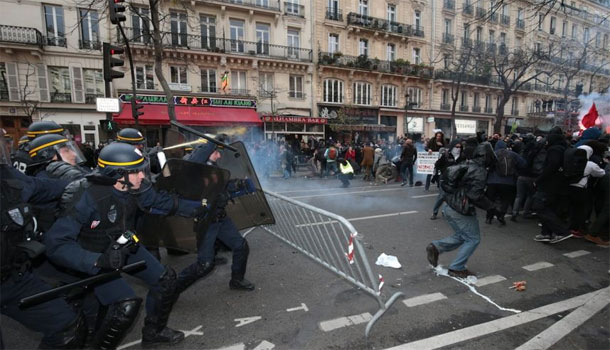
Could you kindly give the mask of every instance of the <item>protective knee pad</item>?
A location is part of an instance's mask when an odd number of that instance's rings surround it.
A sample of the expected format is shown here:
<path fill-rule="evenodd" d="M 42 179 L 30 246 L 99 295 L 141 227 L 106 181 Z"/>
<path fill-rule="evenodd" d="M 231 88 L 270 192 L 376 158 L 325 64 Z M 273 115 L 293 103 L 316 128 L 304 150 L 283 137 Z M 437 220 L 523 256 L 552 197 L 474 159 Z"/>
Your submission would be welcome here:
<path fill-rule="evenodd" d="M 78 314 L 74 321 L 69 324 L 65 329 L 48 338 L 43 339 L 39 346 L 39 349 L 79 349 L 83 348 L 87 333 L 87 329 L 85 319 L 82 314 Z"/>
<path fill-rule="evenodd" d="M 135 320 L 142 302 L 142 298 L 132 298 L 117 302 L 109 306 L 106 314 L 99 327 L 91 346 L 95 349 L 115 349 L 122 341 L 128 330 Z"/>
<path fill-rule="evenodd" d="M 158 291 L 151 290 L 148 297 L 153 298 L 155 307 L 153 309 L 147 316 L 145 320 L 145 327 L 151 327 L 158 330 L 163 329 L 166 325 L 171 311 L 176 300 L 179 295 L 177 291 L 177 279 L 176 272 L 170 267 L 166 266 L 166 269 L 159 279 L 159 287 Z"/>

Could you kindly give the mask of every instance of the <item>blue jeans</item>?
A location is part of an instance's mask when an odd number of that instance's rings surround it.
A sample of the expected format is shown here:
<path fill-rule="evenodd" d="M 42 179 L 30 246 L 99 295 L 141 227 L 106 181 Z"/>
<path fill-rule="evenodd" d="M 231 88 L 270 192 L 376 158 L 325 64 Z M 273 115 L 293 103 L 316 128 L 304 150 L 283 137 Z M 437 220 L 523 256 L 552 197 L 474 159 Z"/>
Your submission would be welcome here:
<path fill-rule="evenodd" d="M 412 186 L 414 177 L 413 174 L 413 165 L 412 163 L 408 163 L 403 161 L 401 164 L 401 175 L 403 183 L 407 183 L 408 180 L 409 185 Z"/>
<path fill-rule="evenodd" d="M 437 215 L 440 208 L 444 201 L 444 190 L 443 192 L 442 187 L 439 186 L 439 192 L 434 205 L 433 210 L 433 214 L 436 215 Z"/>
<path fill-rule="evenodd" d="M 336 174 L 338 171 L 338 169 L 336 161 L 327 161 L 326 170 L 326 175 L 329 175 L 332 171 L 332 175 L 336 175 Z"/>
<path fill-rule="evenodd" d="M 454 250 L 460 248 L 455 259 L 448 268 L 452 270 L 462 271 L 466 269 L 466 264 L 469 258 L 474 252 L 480 242 L 480 234 L 478 221 L 476 215 L 471 216 L 467 216 L 460 214 L 446 204 L 443 210 L 443 215 L 449 224 L 454 229 L 454 234 L 448 237 L 432 242 L 440 253 Z"/>
<path fill-rule="evenodd" d="M 535 179 L 532 177 L 519 176 L 516 183 L 517 191 L 516 197 L 513 205 L 512 214 L 513 216 L 517 216 L 521 207 L 523 210 L 523 214 L 526 216 L 531 215 L 532 210 L 533 196 L 535 192 L 535 189 L 533 184 Z"/>

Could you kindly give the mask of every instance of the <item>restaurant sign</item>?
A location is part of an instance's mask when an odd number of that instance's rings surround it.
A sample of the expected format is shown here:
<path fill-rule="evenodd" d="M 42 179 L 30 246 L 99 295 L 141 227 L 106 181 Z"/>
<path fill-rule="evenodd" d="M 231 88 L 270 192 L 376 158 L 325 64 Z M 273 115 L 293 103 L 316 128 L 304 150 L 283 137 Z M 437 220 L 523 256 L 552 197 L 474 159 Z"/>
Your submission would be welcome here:
<path fill-rule="evenodd" d="M 174 96 L 174 105 L 179 106 L 206 107 L 221 107 L 244 108 L 256 109 L 256 100 L 232 99 L 189 96 Z M 136 98 L 139 104 L 167 104 L 166 96 L 162 95 L 137 95 Z M 122 102 L 127 103 L 133 99 L 133 94 L 122 94 L 119 98 Z"/>
<path fill-rule="evenodd" d="M 265 122 L 282 122 L 293 123 L 316 124 L 327 124 L 328 120 L 324 118 L 311 118 L 307 117 L 287 116 L 264 116 L 263 118 Z"/>

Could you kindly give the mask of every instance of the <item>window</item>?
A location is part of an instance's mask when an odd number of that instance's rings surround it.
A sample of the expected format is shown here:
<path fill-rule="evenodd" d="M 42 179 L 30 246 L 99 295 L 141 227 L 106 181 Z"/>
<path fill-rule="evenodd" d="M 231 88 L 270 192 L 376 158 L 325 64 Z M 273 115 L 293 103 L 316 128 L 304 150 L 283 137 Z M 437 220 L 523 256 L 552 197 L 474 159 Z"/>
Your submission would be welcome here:
<path fill-rule="evenodd" d="M 170 11 L 170 23 L 172 42 L 172 46 L 187 46 L 187 15 L 186 13 Z"/>
<path fill-rule="evenodd" d="M 609 37 L 608 34 L 604 34 L 604 36 L 602 46 L 604 49 L 608 48 Z"/>
<path fill-rule="evenodd" d="M 246 72 L 244 71 L 231 71 L 231 92 L 234 94 L 247 95 L 248 93 L 246 76 Z"/>
<path fill-rule="evenodd" d="M 409 87 L 407 90 L 408 97 L 407 101 L 409 106 L 413 108 L 418 108 L 422 106 L 423 95 L 423 91 L 421 88 L 413 87 Z"/>
<path fill-rule="evenodd" d="M 9 100 L 7 83 L 5 79 L 0 79 L 0 100 Z M 6 67 L 4 63 L 0 62 L 0 77 L 5 77 L 7 76 Z"/>
<path fill-rule="evenodd" d="M 85 94 L 95 96 L 104 96 L 104 84 L 102 70 L 90 69 L 83 69 L 84 82 L 85 88 Z"/>
<path fill-rule="evenodd" d="M 353 103 L 359 105 L 371 105 L 371 84 L 364 82 L 355 82 L 353 85 Z"/>
<path fill-rule="evenodd" d="M 393 85 L 382 85 L 381 90 L 381 104 L 382 106 L 391 107 L 396 107 L 397 103 L 397 87 Z"/>
<path fill-rule="evenodd" d="M 256 0 L 256 5 L 260 7 L 268 7 L 269 5 L 269 0 Z"/>
<path fill-rule="evenodd" d="M 323 93 L 323 101 L 331 103 L 343 103 L 343 81 L 338 80 L 334 79 L 328 79 L 324 80 Z"/>
<path fill-rule="evenodd" d="M 217 91 L 216 78 L 216 70 L 214 69 L 207 69 L 203 68 L 202 70 L 201 68 L 201 91 L 203 92 L 212 93 L 216 93 Z"/>
<path fill-rule="evenodd" d="M 87 49 L 99 49 L 99 33 L 98 14 L 96 11 L 87 9 L 79 9 L 80 20 L 81 34 L 81 43 L 80 47 Z"/>
<path fill-rule="evenodd" d="M 240 20 L 232 19 L 230 21 L 230 29 L 231 47 L 231 51 L 235 52 L 239 52 L 244 53 L 244 42 L 243 44 L 244 36 L 244 21 Z"/>
<path fill-rule="evenodd" d="M 477 42 L 481 42 L 483 38 L 482 37 L 483 28 L 481 27 L 477 27 L 476 30 L 476 40 Z"/>
<path fill-rule="evenodd" d="M 60 67 L 48 66 L 47 70 L 48 70 L 51 99 L 52 102 L 71 102 L 71 82 L 69 68 L 67 67 Z"/>
<path fill-rule="evenodd" d="M 359 55 L 369 56 L 368 55 L 368 40 L 364 39 L 360 39 L 359 42 Z"/>
<path fill-rule="evenodd" d="M 520 48 L 522 45 L 522 38 L 520 37 L 515 37 L 515 47 Z"/>
<path fill-rule="evenodd" d="M 273 95 L 274 91 L 273 77 L 273 73 L 267 73 L 262 72 L 260 73 L 259 74 L 259 96 L 266 97 Z"/>
<path fill-rule="evenodd" d="M 368 16 L 368 0 L 359 0 L 358 13 L 363 16 Z"/>
<path fill-rule="evenodd" d="M 468 105 L 467 98 L 467 93 L 466 91 L 462 91 L 460 95 L 460 106 L 462 107 L 466 107 Z"/>
<path fill-rule="evenodd" d="M 256 26 L 257 51 L 257 54 L 262 54 L 267 55 L 269 54 L 270 34 L 270 28 L 269 24 L 257 23 Z"/>
<path fill-rule="evenodd" d="M 287 0 L 285 3 L 285 11 L 287 14 L 296 15 L 302 15 L 300 12 L 299 0 Z"/>
<path fill-rule="evenodd" d="M 413 48 L 413 62 L 416 64 L 420 64 L 421 62 L 420 48 Z"/>
<path fill-rule="evenodd" d="M 488 113 L 492 113 L 491 99 L 491 95 L 486 95 L 485 98 L 485 112 Z"/>
<path fill-rule="evenodd" d="M 290 75 L 289 80 L 289 97 L 294 98 L 304 98 L 303 89 L 303 76 L 294 75 Z"/>
<path fill-rule="evenodd" d="M 154 89 L 154 71 L 152 65 L 146 65 L 142 66 L 136 66 L 136 85 L 137 89 L 151 90 Z"/>
<path fill-rule="evenodd" d="M 339 35 L 337 34 L 329 34 L 328 41 L 328 52 L 332 54 L 339 51 Z"/>
<path fill-rule="evenodd" d="M 476 108 L 480 107 L 480 105 L 479 98 L 480 100 L 479 93 L 477 92 L 475 92 L 473 96 L 473 112 L 475 107 Z"/>
<path fill-rule="evenodd" d="M 470 25 L 468 24 L 464 24 L 464 28 L 463 35 L 464 39 L 469 39 L 470 37 Z"/>
<path fill-rule="evenodd" d="M 544 20 L 544 16 L 543 14 L 539 14 L 538 17 L 538 30 L 542 31 L 543 30 Z"/>
<path fill-rule="evenodd" d="M 518 115 L 519 109 L 518 111 L 519 107 L 518 99 L 517 97 L 513 97 L 512 99 L 511 108 L 511 115 Z"/>
<path fill-rule="evenodd" d="M 445 19 L 445 23 L 444 28 L 446 34 L 452 34 L 452 20 L 450 19 Z"/>
<path fill-rule="evenodd" d="M 300 31 L 297 29 L 290 29 L 290 27 L 287 31 L 287 35 L 288 57 L 291 58 L 299 58 L 300 38 Z"/>
<path fill-rule="evenodd" d="M 517 14 L 517 18 L 519 21 L 523 21 L 523 10 L 522 8 L 518 8 Z"/>
<path fill-rule="evenodd" d="M 556 17 L 552 16 L 550 19 L 550 34 L 555 34 L 556 30 Z"/>
<path fill-rule="evenodd" d="M 64 16 L 63 7 L 59 6 L 48 5 L 44 5 L 46 27 L 47 43 L 52 46 L 66 46 L 64 23 Z"/>
<path fill-rule="evenodd" d="M 578 31 L 578 26 L 575 24 L 572 25 L 571 37 L 572 39 L 576 39 L 576 38 Z"/>
<path fill-rule="evenodd" d="M 396 57 L 396 53 L 395 44 L 390 44 L 387 44 L 386 52 L 386 56 L 388 61 L 394 61 Z"/>
<path fill-rule="evenodd" d="M 215 48 L 216 46 L 216 25 L 214 16 L 204 15 L 200 15 L 200 20 L 201 42 L 202 48 L 206 49 Z"/>
<path fill-rule="evenodd" d="M 447 89 L 442 89 L 441 102 L 444 105 L 448 105 L 449 103 L 449 90 Z"/>
<path fill-rule="evenodd" d="M 500 44 L 505 44 L 507 43 L 506 39 L 507 37 L 506 33 L 502 32 L 500 34 L 499 40 L 500 38 Z"/>
<path fill-rule="evenodd" d="M 565 38 L 567 33 L 568 22 L 564 20 L 562 24 L 562 32 L 561 34 L 562 38 Z"/>
<path fill-rule="evenodd" d="M 151 39 L 150 30 L 149 19 L 150 13 L 149 8 L 135 7 L 131 17 L 133 30 L 133 36 L 132 40 L 137 43 L 149 43 Z"/>
<path fill-rule="evenodd" d="M 392 4 L 388 4 L 387 7 L 387 20 L 391 22 L 396 22 L 396 6 Z"/>
<path fill-rule="evenodd" d="M 598 48 L 600 47 L 601 39 L 601 34 L 598 30 L 598 32 L 596 32 L 595 41 L 595 47 Z"/>
<path fill-rule="evenodd" d="M 187 84 L 187 68 L 183 66 L 170 66 L 171 83 L 180 84 Z"/>
<path fill-rule="evenodd" d="M 445 69 L 449 69 L 451 64 L 451 56 L 449 55 L 444 55 L 443 60 L 443 68 Z"/>
<path fill-rule="evenodd" d="M 508 6 L 507 4 L 503 4 L 501 10 L 501 15 L 504 16 L 508 16 L 509 12 Z"/>
<path fill-rule="evenodd" d="M 415 11 L 414 14 L 414 25 L 416 30 L 421 30 L 421 12 L 419 11 Z"/>
<path fill-rule="evenodd" d="M 491 44 L 495 43 L 495 31 L 493 30 L 489 30 L 489 39 L 488 37 L 489 41 L 487 41 Z"/>
<path fill-rule="evenodd" d="M 583 45 L 587 45 L 589 44 L 590 36 L 590 29 L 588 28 L 584 28 L 583 37 Z"/>

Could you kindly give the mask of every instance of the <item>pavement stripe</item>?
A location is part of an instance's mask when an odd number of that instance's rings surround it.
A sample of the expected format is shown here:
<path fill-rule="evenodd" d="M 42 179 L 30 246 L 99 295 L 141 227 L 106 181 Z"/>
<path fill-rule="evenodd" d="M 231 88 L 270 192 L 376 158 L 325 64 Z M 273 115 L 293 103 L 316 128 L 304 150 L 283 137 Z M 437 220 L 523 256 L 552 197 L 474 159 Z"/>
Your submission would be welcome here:
<path fill-rule="evenodd" d="M 590 252 L 585 250 L 580 250 L 572 252 L 563 254 L 565 256 L 569 258 L 574 258 L 590 254 Z"/>
<path fill-rule="evenodd" d="M 569 314 L 533 338 L 516 349 L 517 350 L 543 350 L 551 347 L 564 337 L 580 326 L 608 305 L 610 297 L 610 293 L 606 292 L 605 296 L 600 295 L 587 301 L 586 303 Z"/>
<path fill-rule="evenodd" d="M 443 294 L 439 292 L 435 293 L 423 295 L 407 299 L 404 299 L 403 302 L 407 307 L 412 307 L 420 305 L 426 304 L 440 300 L 447 299 L 447 297 Z"/>
<path fill-rule="evenodd" d="M 358 315 L 349 316 L 321 322 L 319 324 L 320 329 L 325 332 L 328 332 L 336 329 L 359 324 L 367 322 L 372 319 L 372 315 L 369 312 Z"/>
<path fill-rule="evenodd" d="M 491 321 L 431 337 L 393 347 L 385 350 L 437 349 L 501 331 L 547 317 L 562 312 L 576 308 L 581 306 L 592 299 L 609 299 L 610 286 L 606 288 L 547 305 L 528 311 L 516 314 Z"/>
<path fill-rule="evenodd" d="M 358 194 L 367 193 L 373 193 L 391 191 L 396 191 L 396 188 L 391 188 L 389 189 L 383 189 L 367 191 L 353 191 L 349 192 L 329 193 L 322 194 L 290 197 L 294 199 L 315 198 L 316 197 L 337 196 L 346 195 Z"/>
<path fill-rule="evenodd" d="M 478 280 L 475 284 L 477 287 L 481 287 L 487 285 L 496 283 L 507 280 L 506 279 L 506 278 L 502 276 L 498 275 L 494 275 L 490 276 L 487 276 L 482 278 Z"/>
<path fill-rule="evenodd" d="M 418 198 L 434 197 L 435 197 L 439 195 L 436 193 L 432 194 L 429 194 L 413 196 L 411 198 L 417 199 Z"/>
<path fill-rule="evenodd" d="M 395 213 L 383 214 L 371 216 L 362 217 L 346 219 L 349 221 L 357 221 L 369 219 L 381 218 L 395 216 L 406 215 L 418 213 L 418 211 L 407 211 L 403 212 L 399 212 Z"/>
<path fill-rule="evenodd" d="M 534 271 L 550 267 L 554 266 L 553 264 L 546 262 L 539 262 L 537 263 L 521 267 L 524 269 L 530 271 Z"/>
<path fill-rule="evenodd" d="M 244 343 L 238 343 L 240 344 L 236 344 L 225 347 L 219 348 L 215 350 L 245 350 L 245 348 L 246 348 Z"/>
<path fill-rule="evenodd" d="M 335 189 L 329 188 L 321 188 L 315 189 L 311 188 L 313 189 L 292 190 L 288 191 L 279 191 L 275 193 L 282 194 L 305 192 L 309 193 L 310 192 L 327 192 L 332 191 L 341 192 L 345 190 L 341 188 L 333 188 Z M 377 188 L 378 188 L 378 186 L 370 185 L 366 186 L 363 186 L 349 187 L 350 190 L 355 189 Z M 384 187 L 391 187 L 389 186 L 396 187 L 396 188 L 401 187 L 399 184 L 393 185 L 395 184 L 391 185 L 384 185 Z"/>

